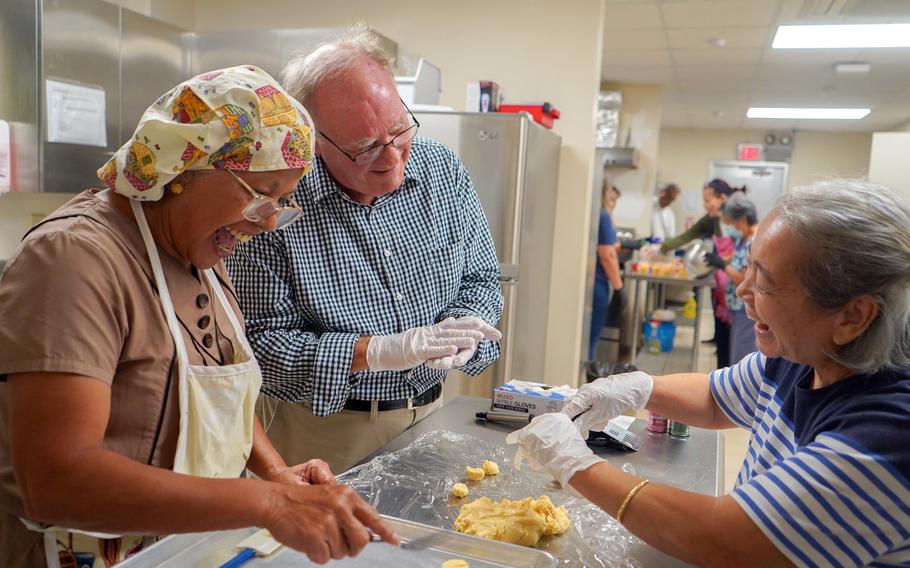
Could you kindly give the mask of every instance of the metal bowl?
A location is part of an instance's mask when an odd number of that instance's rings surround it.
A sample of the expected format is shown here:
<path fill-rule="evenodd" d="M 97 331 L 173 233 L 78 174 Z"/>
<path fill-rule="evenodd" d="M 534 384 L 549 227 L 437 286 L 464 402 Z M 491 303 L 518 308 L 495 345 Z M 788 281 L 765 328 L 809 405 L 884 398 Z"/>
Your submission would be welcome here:
<path fill-rule="evenodd" d="M 685 254 L 683 258 L 683 262 L 689 274 L 698 279 L 706 277 L 714 271 L 714 267 L 707 263 L 705 256 L 714 250 L 713 242 L 706 240 L 697 239 L 689 243 L 685 248 Z"/>

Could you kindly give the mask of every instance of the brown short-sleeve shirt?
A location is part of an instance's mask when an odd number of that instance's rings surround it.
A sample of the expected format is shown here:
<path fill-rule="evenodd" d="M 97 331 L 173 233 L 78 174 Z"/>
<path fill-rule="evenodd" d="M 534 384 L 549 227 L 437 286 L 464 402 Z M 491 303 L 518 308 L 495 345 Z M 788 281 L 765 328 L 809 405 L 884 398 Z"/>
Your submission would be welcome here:
<path fill-rule="evenodd" d="M 27 372 L 72 373 L 96 378 L 111 386 L 110 419 L 104 440 L 104 447 L 140 462 L 170 469 L 173 464 L 179 427 L 175 346 L 162 311 L 148 256 L 134 219 L 122 213 L 92 191 L 86 191 L 72 199 L 26 236 L 0 279 L 0 313 L 4 322 L 0 329 L 0 380 L 11 374 Z M 229 320 L 203 273 L 159 250 L 159 254 L 192 365 L 233 364 L 234 349 L 240 347 Z M 0 510 L 22 512 L 9 461 L 7 434 L 0 434 Z M 220 264 L 215 268 L 238 319 L 242 319 L 224 268 Z M 6 384 L 0 381 L 0 417 L 7 419 Z"/>

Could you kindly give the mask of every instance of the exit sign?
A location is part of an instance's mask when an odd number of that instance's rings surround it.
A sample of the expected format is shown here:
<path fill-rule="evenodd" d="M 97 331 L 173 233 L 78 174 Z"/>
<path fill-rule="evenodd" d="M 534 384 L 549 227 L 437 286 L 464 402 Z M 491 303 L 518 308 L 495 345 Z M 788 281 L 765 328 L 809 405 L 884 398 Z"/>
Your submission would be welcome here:
<path fill-rule="evenodd" d="M 737 156 L 737 160 L 754 161 L 760 161 L 762 158 L 764 148 L 762 144 L 758 143 L 742 143 L 738 145 Z"/>

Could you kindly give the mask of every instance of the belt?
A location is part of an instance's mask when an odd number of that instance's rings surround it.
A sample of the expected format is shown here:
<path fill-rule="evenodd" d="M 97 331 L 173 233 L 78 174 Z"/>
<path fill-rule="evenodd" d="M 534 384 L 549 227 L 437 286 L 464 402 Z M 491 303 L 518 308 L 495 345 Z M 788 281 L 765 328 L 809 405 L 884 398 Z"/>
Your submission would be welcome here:
<path fill-rule="evenodd" d="M 420 394 L 412 398 L 405 399 L 385 400 L 378 401 L 378 411 L 385 411 L 403 409 L 409 409 L 426 405 L 436 401 L 442 393 L 442 382 L 437 384 Z M 348 399 L 343 408 L 346 410 L 366 412 L 370 412 L 372 401 L 368 400 L 362 400 Z"/>

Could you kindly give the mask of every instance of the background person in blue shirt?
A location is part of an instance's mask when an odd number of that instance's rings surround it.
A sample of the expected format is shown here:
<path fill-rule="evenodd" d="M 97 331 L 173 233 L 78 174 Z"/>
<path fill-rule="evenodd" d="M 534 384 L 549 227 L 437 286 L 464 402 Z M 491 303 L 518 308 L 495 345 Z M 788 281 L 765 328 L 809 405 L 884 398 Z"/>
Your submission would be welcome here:
<path fill-rule="evenodd" d="M 595 348 L 606 321 L 609 309 L 621 309 L 625 299 L 618 258 L 616 233 L 612 221 L 612 215 L 621 192 L 605 178 L 603 183 L 596 258 L 596 269 L 592 303 L 592 316 L 589 341 L 588 360 L 593 360 Z M 611 291 L 614 297 L 611 303 Z"/>
<path fill-rule="evenodd" d="M 794 189 L 781 197 L 776 208 L 763 220 L 753 241 L 746 276 L 737 292 L 754 324 L 758 349 L 733 366 L 705 374 L 680 374 L 654 378 L 641 372 L 606 377 L 584 386 L 560 413 L 544 414 L 509 438 L 520 445 L 519 456 L 526 455 L 561 482 L 562 486 L 591 500 L 649 544 L 689 563 L 710 566 L 910 566 L 910 229 L 910 207 L 888 188 L 861 181 L 832 180 Z M 593 455 L 580 434 L 599 428 L 628 408 L 642 405 L 656 413 L 704 428 L 745 428 L 751 431 L 749 449 L 731 494 L 716 498 L 638 479 Z M 573 423 L 569 417 L 587 411 Z"/>
<path fill-rule="evenodd" d="M 313 169 L 301 182 L 293 197 L 303 210 L 302 221 L 267 238 L 257 237 L 240 247 L 228 264 L 248 326 L 248 334 L 264 374 L 259 407 L 269 437 L 282 456 L 319 455 L 335 472 L 347 469 L 441 406 L 442 381 L 451 367 L 476 376 L 499 357 L 499 332 L 492 327 L 501 317 L 503 303 L 497 259 L 489 229 L 468 172 L 451 151 L 439 143 L 415 137 L 419 124 L 399 98 L 388 58 L 364 28 L 355 28 L 340 38 L 290 62 L 282 75 L 288 90 L 310 111 L 317 131 Z"/>

